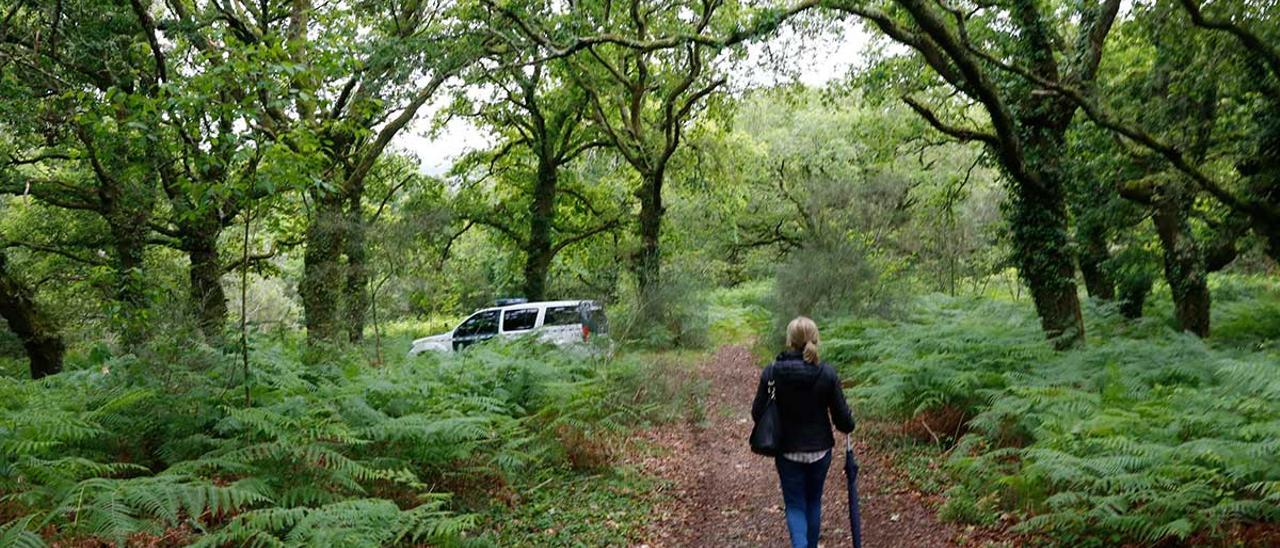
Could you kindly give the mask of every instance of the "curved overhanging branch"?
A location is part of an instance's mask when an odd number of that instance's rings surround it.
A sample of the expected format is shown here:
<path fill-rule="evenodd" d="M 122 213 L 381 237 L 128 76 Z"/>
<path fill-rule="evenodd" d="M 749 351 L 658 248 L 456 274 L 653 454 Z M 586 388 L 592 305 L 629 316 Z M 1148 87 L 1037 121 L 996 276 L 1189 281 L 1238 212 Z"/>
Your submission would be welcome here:
<path fill-rule="evenodd" d="M 908 106 L 922 117 L 932 126 L 939 131 L 958 140 L 968 142 L 977 141 L 993 146 L 999 147 L 999 140 L 996 135 L 976 130 L 958 127 L 947 124 L 941 120 L 934 112 L 914 98 L 905 94 L 902 99 Z"/>
<path fill-rule="evenodd" d="M 1248 49 L 1262 58 L 1276 78 L 1280 78 L 1280 52 L 1257 34 L 1242 26 L 1227 20 L 1216 20 L 1205 17 L 1197 0 L 1181 0 L 1181 3 L 1195 25 L 1207 29 L 1224 31 L 1233 35 Z"/>
<path fill-rule="evenodd" d="M 544 59 L 566 57 L 598 45 L 613 45 L 645 52 L 649 52 L 680 47 L 691 43 L 719 49 L 733 46 L 772 33 L 786 20 L 820 5 L 821 0 L 803 0 L 791 6 L 757 18 L 752 23 L 721 36 L 712 36 L 700 33 L 675 33 L 656 38 L 643 39 L 612 33 L 605 33 L 576 37 L 566 42 L 558 43 L 550 38 L 549 34 L 522 15 L 507 7 L 491 0 L 483 0 L 483 4 L 512 21 L 522 34 L 547 50 L 548 54 Z M 703 17 L 694 27 L 704 29 L 709 22 L 706 18 L 710 10 L 704 10 Z"/>
<path fill-rule="evenodd" d="M 856 2 L 826 0 L 824 6 L 868 19 L 893 39 L 910 47 L 921 55 L 929 66 L 951 85 L 982 104 L 990 118 L 995 140 L 979 139 L 991 146 L 1012 179 L 1037 189 L 1043 189 L 1043 184 L 1038 174 L 1028 167 L 1025 160 L 1015 118 L 1005 100 L 966 46 L 967 40 L 957 35 L 931 5 L 924 0 L 897 0 L 897 4 L 907 12 L 917 29 L 907 28 L 884 13 L 864 7 Z M 935 117 L 929 122 L 936 127 L 939 120 Z"/>
<path fill-rule="evenodd" d="M 1100 126 L 1119 134 L 1165 158 L 1174 167 L 1188 176 L 1207 192 L 1226 205 L 1272 225 L 1280 224 L 1280 209 L 1270 205 L 1237 197 L 1217 181 L 1193 164 L 1182 151 L 1139 128 L 1119 121 L 1101 105 L 1092 100 L 1081 90 L 1046 79 L 1022 67 L 1002 61 L 976 48 L 970 50 L 1001 69 L 1015 74 L 1043 87 L 1048 92 L 1057 94 L 1078 105 L 1089 119 Z"/>
<path fill-rule="evenodd" d="M 617 219 L 612 219 L 608 221 L 579 233 L 561 239 L 551 248 L 551 255 L 556 255 L 567 247 L 590 238 L 594 236 L 617 228 L 621 226 L 621 222 Z"/>

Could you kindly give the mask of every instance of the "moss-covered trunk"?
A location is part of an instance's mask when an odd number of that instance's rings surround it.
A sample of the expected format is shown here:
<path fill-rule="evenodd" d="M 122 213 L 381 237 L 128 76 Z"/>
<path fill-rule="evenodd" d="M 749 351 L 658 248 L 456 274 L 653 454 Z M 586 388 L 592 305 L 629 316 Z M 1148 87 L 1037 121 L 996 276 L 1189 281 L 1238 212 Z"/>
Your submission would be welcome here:
<path fill-rule="evenodd" d="M 1119 310 L 1122 316 L 1128 319 L 1137 319 L 1142 317 L 1145 302 L 1153 284 L 1153 279 L 1146 277 L 1122 280 L 1118 285 L 1118 292 Z"/>
<path fill-rule="evenodd" d="M 552 231 L 555 219 L 555 202 L 558 180 L 556 167 L 547 161 L 540 161 L 530 206 L 530 232 L 526 250 L 526 259 L 524 267 L 524 296 L 534 301 L 544 299 L 546 295 L 546 284 L 548 272 L 553 258 L 553 248 Z"/>
<path fill-rule="evenodd" d="M 363 188 L 356 188 L 349 192 L 344 244 L 347 261 L 345 293 L 343 300 L 346 311 L 345 320 L 349 342 L 358 343 L 362 341 L 369 305 L 367 256 L 366 247 L 366 234 L 367 228 L 362 206 Z"/>
<path fill-rule="evenodd" d="M 1062 151 L 1066 148 L 1061 133 L 1051 130 L 1032 130 L 1026 140 L 1026 156 L 1034 159 L 1039 181 L 1020 181 L 1015 184 L 1009 206 L 1009 218 L 1013 239 L 1015 257 L 1021 276 L 1029 288 L 1044 331 L 1058 349 L 1067 348 L 1084 343 L 1085 335 L 1075 277 L 1075 262 L 1069 247 L 1067 209 L 1060 167 Z"/>
<path fill-rule="evenodd" d="M 31 378 L 36 379 L 60 372 L 65 347 L 56 327 L 41 311 L 35 303 L 31 290 L 8 271 L 5 254 L 0 250 L 0 315 L 7 323 L 10 329 L 22 342 L 29 360 Z"/>
<path fill-rule="evenodd" d="M 640 241 L 640 248 L 636 254 L 634 267 L 637 276 L 643 316 L 649 319 L 655 319 L 663 316 L 659 299 L 661 280 L 660 236 L 663 207 L 661 192 L 663 183 L 663 172 L 645 173 L 642 179 L 642 185 L 636 193 L 641 203 L 641 208 L 638 218 L 638 234 Z"/>
<path fill-rule="evenodd" d="M 1087 291 L 1091 298 L 1107 301 L 1115 299 L 1115 283 L 1106 265 L 1110 257 L 1105 227 L 1097 222 L 1084 223 L 1077 220 L 1078 224 L 1076 229 L 1077 257 L 1082 277 Z"/>
<path fill-rule="evenodd" d="M 336 342 L 342 330 L 338 324 L 338 314 L 343 285 L 344 266 L 341 261 L 344 242 L 345 214 L 341 198 L 330 193 L 316 196 L 314 212 L 305 234 L 304 271 L 299 286 L 299 291 L 304 309 L 304 320 L 308 343 L 313 346 Z"/>
<path fill-rule="evenodd" d="M 115 273 L 114 288 L 117 310 L 113 318 L 116 330 L 126 350 L 133 351 L 141 347 L 148 337 L 148 330 L 146 278 L 144 271 L 146 239 L 150 231 L 146 224 L 147 217 L 134 211 L 124 210 L 107 215 L 114 254 L 112 264 Z"/>
<path fill-rule="evenodd" d="M 1204 337 L 1210 335 L 1210 294 L 1207 284 L 1207 273 L 1202 251 L 1192 232 L 1188 218 L 1190 212 L 1192 196 L 1179 184 L 1171 182 L 1164 186 L 1155 204 L 1152 218 L 1162 246 L 1165 278 L 1170 287 L 1179 329 Z"/>
<path fill-rule="evenodd" d="M 183 238 L 183 246 L 189 258 L 189 279 L 188 300 L 191 311 L 206 339 L 211 342 L 220 341 L 223 335 L 228 311 L 226 296 L 221 280 L 224 272 L 218 249 L 218 238 L 222 226 L 216 222 L 202 230 L 187 231 Z"/>

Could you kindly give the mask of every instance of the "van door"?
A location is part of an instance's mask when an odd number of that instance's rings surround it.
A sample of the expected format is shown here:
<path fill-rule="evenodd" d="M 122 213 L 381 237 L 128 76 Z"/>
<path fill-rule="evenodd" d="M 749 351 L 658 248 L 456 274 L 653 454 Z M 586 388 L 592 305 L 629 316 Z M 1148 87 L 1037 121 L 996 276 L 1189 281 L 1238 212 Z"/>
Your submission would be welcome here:
<path fill-rule="evenodd" d="M 452 341 L 453 351 L 459 351 L 466 347 L 493 337 L 498 334 L 498 310 L 488 310 L 479 312 L 470 317 L 455 329 Z"/>

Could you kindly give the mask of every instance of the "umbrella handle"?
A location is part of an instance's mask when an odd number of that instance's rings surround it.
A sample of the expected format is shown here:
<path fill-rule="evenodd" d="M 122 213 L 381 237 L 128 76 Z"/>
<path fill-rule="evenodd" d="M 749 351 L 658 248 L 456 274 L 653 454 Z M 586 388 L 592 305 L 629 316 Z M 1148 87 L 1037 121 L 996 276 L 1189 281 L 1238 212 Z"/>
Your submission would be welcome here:
<path fill-rule="evenodd" d="M 851 451 L 851 434 L 847 434 L 846 437 L 846 449 L 847 451 Z"/>

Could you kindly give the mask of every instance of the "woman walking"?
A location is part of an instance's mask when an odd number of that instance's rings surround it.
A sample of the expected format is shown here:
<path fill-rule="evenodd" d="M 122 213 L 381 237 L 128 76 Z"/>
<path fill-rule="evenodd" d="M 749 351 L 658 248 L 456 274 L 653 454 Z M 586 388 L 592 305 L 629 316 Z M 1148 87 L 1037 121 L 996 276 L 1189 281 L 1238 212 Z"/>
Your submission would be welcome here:
<path fill-rule="evenodd" d="M 770 399 L 768 384 L 772 380 L 780 425 L 778 451 L 775 461 L 785 505 L 785 515 L 792 546 L 796 548 L 817 548 L 821 525 L 821 501 L 824 483 L 832 458 L 833 437 L 832 426 L 847 434 L 854 430 L 854 423 L 835 370 L 829 365 L 820 361 L 818 351 L 819 338 L 816 324 L 808 317 L 796 317 L 787 327 L 787 348 L 762 373 L 752 409 L 753 420 L 759 422 Z"/>

